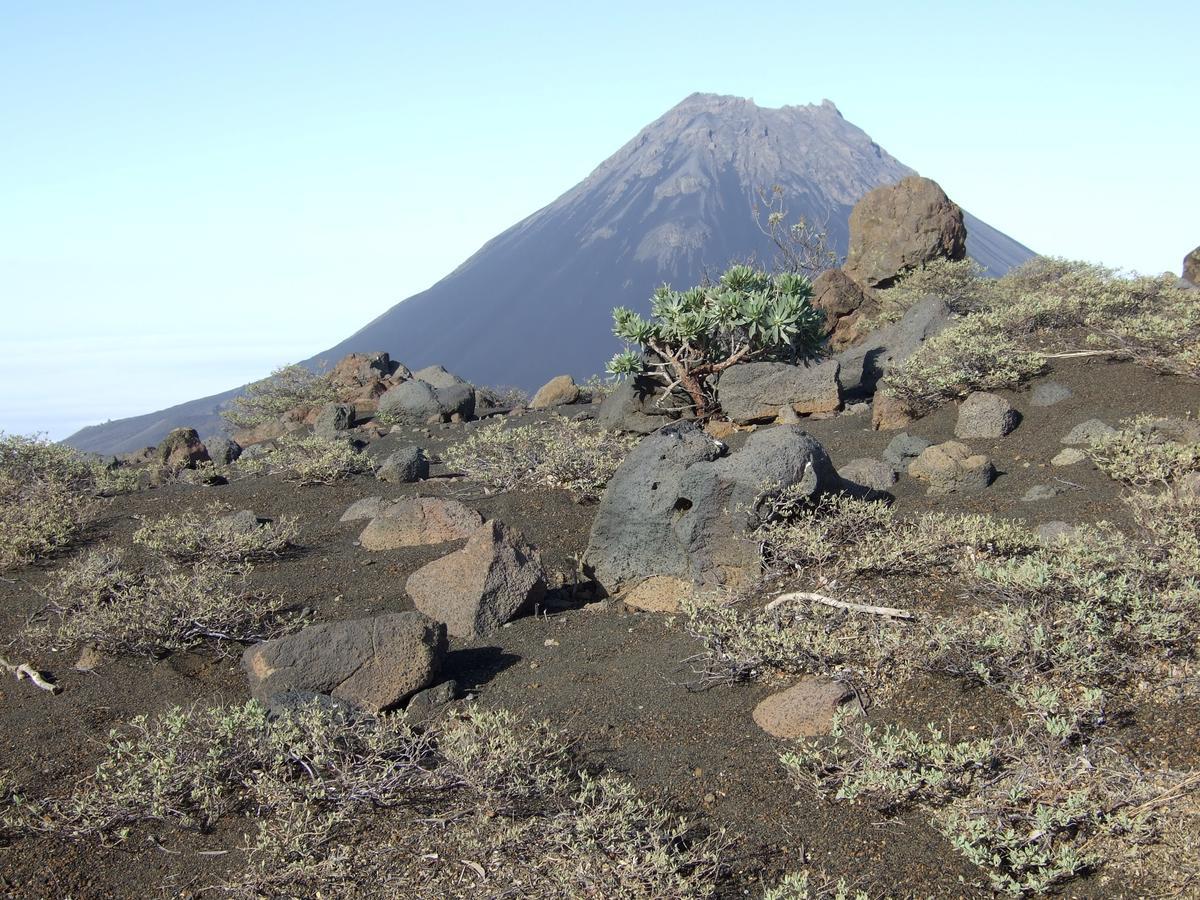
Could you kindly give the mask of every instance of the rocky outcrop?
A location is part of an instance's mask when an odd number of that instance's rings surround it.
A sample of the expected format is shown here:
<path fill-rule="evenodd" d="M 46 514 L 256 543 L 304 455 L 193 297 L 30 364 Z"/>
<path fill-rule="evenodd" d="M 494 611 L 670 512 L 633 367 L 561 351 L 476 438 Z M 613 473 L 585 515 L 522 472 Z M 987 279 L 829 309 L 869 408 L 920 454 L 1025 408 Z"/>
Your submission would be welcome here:
<path fill-rule="evenodd" d="M 883 453 L 883 459 L 898 472 L 906 471 L 909 464 L 930 446 L 931 442 L 927 439 L 904 432 L 892 439 Z"/>
<path fill-rule="evenodd" d="M 552 379 L 540 388 L 530 400 L 529 409 L 544 409 L 556 406 L 572 404 L 578 402 L 580 398 L 580 390 L 570 375 L 561 375 Z"/>
<path fill-rule="evenodd" d="M 836 487 L 839 478 L 821 445 L 797 426 L 781 426 L 753 433 L 739 451 L 724 456 L 725 447 L 708 436 L 699 426 L 691 422 L 668 425 L 636 446 L 610 480 L 593 523 L 585 559 L 603 588 L 613 594 L 626 583 L 656 575 L 667 575 L 689 579 L 694 583 L 733 584 L 744 582 L 758 573 L 758 547 L 747 537 L 760 521 L 767 502 L 789 486 L 808 497 Z"/>
<path fill-rule="evenodd" d="M 973 454 L 967 446 L 955 440 L 927 448 L 909 466 L 908 472 L 910 476 L 927 483 L 929 495 L 943 495 L 953 493 L 978 491 L 986 488 L 995 476 L 995 469 L 990 459 L 982 454 Z"/>
<path fill-rule="evenodd" d="M 357 389 L 393 375 L 404 368 L 392 361 L 387 352 L 351 353 L 342 358 L 330 372 L 330 382 L 341 392 L 349 391 L 353 393 Z M 411 377 L 406 368 L 401 374 L 401 379 Z"/>
<path fill-rule="evenodd" d="M 927 340 L 942 331 L 950 320 L 950 311 L 944 302 L 936 298 L 927 298 L 913 305 L 900 320 L 872 333 L 862 342 L 834 357 L 840 363 L 839 378 L 844 396 L 868 396 L 874 392 L 878 383 L 890 369 L 904 362 Z"/>
<path fill-rule="evenodd" d="M 218 435 L 208 439 L 205 443 L 206 449 L 212 462 L 219 466 L 228 465 L 237 460 L 243 451 L 240 444 L 234 440 L 223 435 Z"/>
<path fill-rule="evenodd" d="M 537 552 L 523 543 L 518 536 L 497 521 L 491 521 L 478 528 L 471 536 L 463 548 L 424 566 L 409 577 L 405 587 L 418 610 L 445 624 L 450 633 L 458 637 L 470 638 L 490 635 L 522 609 L 538 602 L 545 593 L 545 574 Z"/>
<path fill-rule="evenodd" d="M 962 211 L 934 181 L 911 175 L 894 184 L 877 188 L 864 196 L 853 208 L 849 220 L 850 239 L 845 271 L 848 276 L 867 289 L 882 289 L 892 286 L 904 273 L 936 259 L 961 260 L 966 254 L 966 232 Z"/>
<path fill-rule="evenodd" d="M 355 406 L 343 403 L 329 403 L 321 408 L 313 425 L 314 433 L 318 436 L 331 440 L 336 438 L 355 426 Z"/>
<path fill-rule="evenodd" d="M 760 362 L 735 365 L 721 373 L 717 385 L 717 397 L 722 411 L 729 419 L 738 424 L 775 421 L 786 410 L 801 415 L 836 411 L 841 405 L 841 394 L 838 379 L 839 365 L 835 359 L 811 365 L 776 362 Z"/>
<path fill-rule="evenodd" d="M 996 394 L 977 391 L 967 396 L 960 406 L 954 433 L 956 437 L 966 439 L 993 439 L 1006 436 L 1016 428 L 1020 420 L 1019 414 L 1009 401 Z"/>
<path fill-rule="evenodd" d="M 452 382 L 439 386 L 430 384 L 417 376 L 390 388 L 378 400 L 378 410 L 382 413 L 389 413 L 403 421 L 420 424 L 443 421 L 451 418 L 468 419 L 474 415 L 475 403 L 475 391 L 469 384 Z"/>
<path fill-rule="evenodd" d="M 408 611 L 308 627 L 293 635 L 260 643 L 244 651 L 241 664 L 249 679 L 251 693 L 258 701 L 276 706 L 290 694 L 303 693 L 324 694 L 374 713 L 393 706 L 432 683 L 447 652 L 446 627 L 417 612 Z"/>

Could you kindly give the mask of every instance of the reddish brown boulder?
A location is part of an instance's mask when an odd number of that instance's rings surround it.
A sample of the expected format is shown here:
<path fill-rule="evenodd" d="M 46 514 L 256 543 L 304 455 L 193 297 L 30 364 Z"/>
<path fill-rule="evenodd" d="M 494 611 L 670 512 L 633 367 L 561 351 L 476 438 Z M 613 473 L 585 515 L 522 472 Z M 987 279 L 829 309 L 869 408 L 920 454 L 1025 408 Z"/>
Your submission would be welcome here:
<path fill-rule="evenodd" d="M 1200 247 L 1197 247 L 1184 258 L 1182 270 L 1182 276 L 1184 280 L 1195 286 L 1200 287 Z"/>
<path fill-rule="evenodd" d="M 442 543 L 467 538 L 480 526 L 483 520 L 478 512 L 456 501 L 429 497 L 401 499 L 383 506 L 379 515 L 370 522 L 359 538 L 360 544 L 364 549 L 376 551 Z"/>
<path fill-rule="evenodd" d="M 517 535 L 498 522 L 492 520 L 474 532 L 464 548 L 426 565 L 409 577 L 405 587 L 418 610 L 435 619 L 446 623 L 447 631 L 458 637 L 469 638 L 491 634 L 523 608 L 539 601 L 546 589 L 544 570 L 537 552 L 523 544 Z"/>
<path fill-rule="evenodd" d="M 903 401 L 878 391 L 874 396 L 872 404 L 872 426 L 874 430 L 893 430 L 904 428 L 916 418 Z"/>
<path fill-rule="evenodd" d="M 873 302 L 869 299 L 861 286 L 847 275 L 842 269 L 831 269 L 820 274 L 813 282 L 812 306 L 822 312 L 825 318 L 822 332 L 829 337 L 831 346 L 837 349 L 847 346 L 860 336 L 860 323 L 873 307 Z"/>
<path fill-rule="evenodd" d="M 790 740 L 816 737 L 830 732 L 834 717 L 840 706 L 854 696 L 854 692 L 843 684 L 818 676 L 808 676 L 790 688 L 771 695 L 758 704 L 752 714 L 754 721 L 764 730 L 776 737 Z"/>
<path fill-rule="evenodd" d="M 850 239 L 845 274 L 868 289 L 882 289 L 893 285 L 903 273 L 936 259 L 960 260 L 966 256 L 966 232 L 962 211 L 934 181 L 916 176 L 910 176 L 893 185 L 877 188 L 861 199 L 851 212 L 849 223 Z"/>
<path fill-rule="evenodd" d="M 211 461 L 209 455 L 196 430 L 191 428 L 180 428 L 172 431 L 157 447 L 156 454 L 159 464 L 173 471 L 184 469 L 194 469 L 198 464 Z"/>

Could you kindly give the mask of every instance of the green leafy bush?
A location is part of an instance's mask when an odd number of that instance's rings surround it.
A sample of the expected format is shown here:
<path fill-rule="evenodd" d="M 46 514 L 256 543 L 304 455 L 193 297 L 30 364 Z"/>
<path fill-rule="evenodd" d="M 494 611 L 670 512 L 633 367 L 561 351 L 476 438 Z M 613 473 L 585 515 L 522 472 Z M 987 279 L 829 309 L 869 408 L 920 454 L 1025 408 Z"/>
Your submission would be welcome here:
<path fill-rule="evenodd" d="M 727 270 L 716 283 L 704 284 L 681 292 L 663 286 L 651 298 L 651 319 L 646 319 L 626 308 L 614 309 L 614 333 L 625 342 L 642 348 L 641 353 L 629 349 L 612 358 L 608 372 L 620 376 L 648 373 L 663 380 L 670 388 L 677 385 L 687 393 L 698 416 L 707 416 L 716 409 L 710 379 L 733 364 L 773 356 L 813 356 L 820 350 L 822 314 L 811 306 L 812 284 L 798 273 L 769 274 L 740 264 Z"/>
<path fill-rule="evenodd" d="M 494 490 L 511 490 L 519 486 L 540 486 L 567 490 L 580 499 L 596 499 L 638 438 L 596 428 L 588 423 L 559 419 L 553 421 L 513 427 L 500 422 L 480 428 L 464 440 L 446 449 L 441 456 L 447 467 L 479 481 Z"/>
<path fill-rule="evenodd" d="M 314 406 L 337 400 L 336 392 L 328 376 L 315 373 L 297 363 L 278 368 L 267 378 L 248 385 L 244 392 L 231 400 L 221 411 L 222 418 L 234 428 L 247 429 L 278 420 L 284 413 L 303 405 Z"/>

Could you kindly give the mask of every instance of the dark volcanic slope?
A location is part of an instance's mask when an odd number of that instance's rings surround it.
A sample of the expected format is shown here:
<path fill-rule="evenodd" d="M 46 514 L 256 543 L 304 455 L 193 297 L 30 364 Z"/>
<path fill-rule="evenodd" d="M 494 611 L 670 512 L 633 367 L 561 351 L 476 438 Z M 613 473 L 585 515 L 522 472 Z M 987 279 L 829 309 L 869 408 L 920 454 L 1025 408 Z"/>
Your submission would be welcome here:
<path fill-rule="evenodd" d="M 617 347 L 611 335 L 611 309 L 618 304 L 646 309 L 651 291 L 664 282 L 686 287 L 702 274 L 753 254 L 770 259 L 770 245 L 755 225 L 751 210 L 758 190 L 782 185 L 790 213 L 827 225 L 833 245 L 844 254 L 850 208 L 868 191 L 913 173 L 840 115 L 833 103 L 765 109 L 745 99 L 695 93 L 645 129 L 575 188 L 489 242 L 464 264 L 428 290 L 404 301 L 316 359 L 335 359 L 349 352 L 384 348 L 413 368 L 438 362 L 478 383 L 535 387 L 557 373 L 587 376 L 599 371 Z M 972 255 L 996 275 L 1033 255 L 1028 249 L 971 216 L 967 234 Z"/>
<path fill-rule="evenodd" d="M 751 210 L 758 190 L 782 185 L 790 213 L 827 226 L 835 250 L 846 251 L 849 210 L 868 191 L 913 173 L 840 115 L 833 103 L 766 109 L 740 98 L 695 93 L 647 127 L 584 180 L 553 203 L 500 234 L 432 288 L 401 302 L 342 342 L 308 361 L 332 361 L 349 352 L 385 350 L 414 369 L 438 362 L 477 383 L 533 387 L 564 371 L 581 378 L 598 372 L 618 346 L 610 331 L 613 306 L 646 307 L 652 290 L 664 281 L 683 287 L 735 260 L 771 258 L 769 242 L 756 228 Z M 171 426 L 192 425 L 204 434 L 220 427 L 213 410 L 228 394 L 186 403 L 162 412 L 84 429 L 66 441 L 85 450 L 122 453 L 159 440 Z M 968 215 L 968 246 L 972 256 L 997 275 L 1033 255 L 1029 249 Z"/>

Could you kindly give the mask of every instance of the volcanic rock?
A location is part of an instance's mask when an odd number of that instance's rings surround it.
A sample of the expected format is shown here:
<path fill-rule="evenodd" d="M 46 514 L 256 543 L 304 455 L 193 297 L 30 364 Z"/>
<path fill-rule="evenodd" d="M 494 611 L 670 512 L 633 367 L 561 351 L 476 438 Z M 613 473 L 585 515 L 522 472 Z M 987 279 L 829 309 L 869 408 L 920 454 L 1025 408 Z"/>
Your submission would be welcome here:
<path fill-rule="evenodd" d="M 894 184 L 877 188 L 866 195 L 856 204 L 849 218 L 850 239 L 845 271 L 848 276 L 867 288 L 882 289 L 892 286 L 904 273 L 937 259 L 962 260 L 966 254 L 966 231 L 962 211 L 934 181 L 911 175 Z"/>
<path fill-rule="evenodd" d="M 811 365 L 776 362 L 759 362 L 734 365 L 720 374 L 717 386 L 717 396 L 721 409 L 730 420 L 738 424 L 774 421 L 787 411 L 802 414 L 833 412 L 841 406 L 841 395 L 838 379 L 839 365 L 835 359 Z"/>
<path fill-rule="evenodd" d="M 310 626 L 295 634 L 263 642 L 245 650 L 241 663 L 248 676 L 252 695 L 261 702 L 294 692 L 326 694 L 373 713 L 395 705 L 430 684 L 439 670 L 447 650 L 446 627 L 417 612 L 408 611 L 367 618 Z"/>

